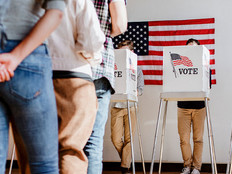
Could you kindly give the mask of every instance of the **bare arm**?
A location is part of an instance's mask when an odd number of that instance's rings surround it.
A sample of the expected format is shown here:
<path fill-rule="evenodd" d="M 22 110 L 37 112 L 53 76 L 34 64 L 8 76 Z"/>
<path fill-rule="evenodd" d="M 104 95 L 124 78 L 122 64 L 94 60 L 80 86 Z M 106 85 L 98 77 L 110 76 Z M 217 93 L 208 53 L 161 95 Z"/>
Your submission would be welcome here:
<path fill-rule="evenodd" d="M 46 11 L 44 15 L 37 23 L 28 35 L 24 38 L 20 44 L 13 49 L 10 53 L 6 53 L 0 54 L 0 82 L 8 81 L 14 74 L 14 71 L 21 62 L 36 48 L 54 31 L 61 21 L 63 13 L 59 10 L 53 9 L 51 9 Z"/>
<path fill-rule="evenodd" d="M 112 26 L 111 36 L 114 37 L 126 31 L 127 29 L 127 13 L 125 3 L 124 1 L 115 1 L 117 2 L 112 2 L 109 4 L 110 14 L 111 14 Z"/>

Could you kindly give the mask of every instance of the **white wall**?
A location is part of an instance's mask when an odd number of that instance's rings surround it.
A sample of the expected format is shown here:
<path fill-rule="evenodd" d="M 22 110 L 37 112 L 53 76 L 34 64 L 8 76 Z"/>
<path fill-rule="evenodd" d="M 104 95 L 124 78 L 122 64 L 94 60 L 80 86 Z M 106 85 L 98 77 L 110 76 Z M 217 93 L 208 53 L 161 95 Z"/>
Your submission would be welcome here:
<path fill-rule="evenodd" d="M 232 39 L 232 0 L 148 0 L 128 0 L 127 8 L 129 21 L 149 21 L 166 20 L 187 19 L 210 18 L 214 17 L 216 20 L 215 30 L 216 28 L 215 41 L 216 41 L 215 48 L 216 53 L 215 57 L 216 61 L 216 73 L 217 85 L 214 85 L 211 91 L 210 110 L 212 120 L 217 162 L 220 163 L 226 163 L 228 159 L 232 118 L 231 107 L 232 109 L 232 104 L 231 100 L 232 96 L 231 88 L 232 84 L 232 57 L 231 53 Z M 140 125 L 142 137 L 145 161 L 151 161 L 152 150 L 154 139 L 155 124 L 158 113 L 159 97 L 160 92 L 162 92 L 162 86 L 145 86 L 144 92 L 143 96 L 139 98 L 139 111 Z M 169 106 L 167 125 L 163 158 L 164 162 L 182 162 L 181 154 L 179 144 L 179 139 L 177 131 L 177 125 L 176 102 L 171 102 Z M 104 142 L 104 161 L 119 161 L 119 157 L 110 140 L 110 116 L 106 128 L 106 132 Z M 209 164 L 210 160 L 206 123 L 205 125 L 203 161 Z M 138 141 L 137 137 L 135 137 L 135 157 L 137 161 L 140 160 Z M 158 155 L 159 145 L 157 147 L 156 160 L 158 160 Z"/>

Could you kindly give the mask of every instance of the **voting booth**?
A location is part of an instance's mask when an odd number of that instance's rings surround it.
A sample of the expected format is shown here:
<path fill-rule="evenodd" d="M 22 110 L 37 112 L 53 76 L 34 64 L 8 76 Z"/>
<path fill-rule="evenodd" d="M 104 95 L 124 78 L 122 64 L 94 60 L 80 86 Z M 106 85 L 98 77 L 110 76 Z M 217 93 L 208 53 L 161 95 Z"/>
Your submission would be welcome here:
<path fill-rule="evenodd" d="M 163 92 L 201 92 L 199 91 L 205 92 L 209 92 L 209 63 L 210 57 L 209 50 L 204 46 L 178 46 L 164 47 L 163 52 Z"/>
<path fill-rule="evenodd" d="M 137 55 L 131 51 L 127 49 L 117 49 L 114 51 L 115 55 L 115 64 L 114 68 L 115 84 L 115 94 L 128 94 L 133 96 L 137 96 Z"/>
<path fill-rule="evenodd" d="M 130 102 L 134 103 L 136 117 L 137 119 L 137 130 L 139 141 L 140 150 L 141 158 L 143 166 L 143 170 L 144 174 L 146 174 L 145 168 L 145 164 L 143 154 L 141 138 L 137 110 L 137 103 L 136 105 L 137 99 L 137 55 L 133 52 L 128 49 L 116 49 L 115 51 L 114 49 L 115 57 L 114 73 L 115 81 L 115 92 L 116 93 L 111 96 L 111 102 L 127 102 L 128 119 L 129 123 L 130 134 L 131 148 L 132 160 L 132 164 L 133 174 L 135 174 L 134 150 L 133 143 L 132 129 L 131 125 L 130 108 Z"/>
<path fill-rule="evenodd" d="M 168 101 L 203 101 L 205 102 L 207 126 L 209 143 L 210 154 L 212 171 L 213 174 L 217 174 L 216 159 L 214 145 L 212 127 L 210 118 L 208 101 L 209 99 L 209 83 L 210 79 L 209 66 L 210 54 L 208 49 L 204 46 L 197 45 L 199 46 L 172 46 L 163 48 L 163 91 L 160 95 L 160 103 L 156 125 L 154 141 L 152 158 L 151 163 L 150 174 L 152 174 L 154 165 L 155 155 L 155 151 L 157 142 L 159 127 L 161 118 L 162 116 L 162 127 L 160 152 L 159 161 L 159 169 L 158 173 L 161 174 L 161 169 L 163 149 L 164 140 L 166 123 Z M 163 110 L 162 108 L 164 103 L 165 105 Z M 164 110 L 164 115 L 162 112 Z"/>

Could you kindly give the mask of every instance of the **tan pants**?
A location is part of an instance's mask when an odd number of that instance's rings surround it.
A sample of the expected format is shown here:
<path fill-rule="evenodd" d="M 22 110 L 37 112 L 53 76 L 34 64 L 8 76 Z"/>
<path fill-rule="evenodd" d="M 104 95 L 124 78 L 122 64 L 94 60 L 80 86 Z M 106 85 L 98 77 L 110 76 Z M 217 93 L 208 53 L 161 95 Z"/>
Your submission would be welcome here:
<path fill-rule="evenodd" d="M 59 124 L 59 160 L 60 174 L 87 174 L 88 160 L 83 150 L 84 147 L 91 134 L 95 119 L 97 110 L 97 101 L 94 84 L 85 80 L 77 78 L 68 78 L 66 79 L 57 79 L 53 80 L 55 93 L 56 97 L 58 116 Z M 17 155 L 19 158 L 19 165 L 21 169 L 21 174 L 31 174 L 28 170 L 28 166 L 27 155 L 23 149 L 25 148 L 19 138 L 16 134 L 15 140 L 17 145 L 18 150 Z"/>
<path fill-rule="evenodd" d="M 206 114 L 205 109 L 206 108 L 198 109 L 186 109 L 178 108 L 178 130 L 180 138 L 180 144 L 182 155 L 184 161 L 184 165 L 185 167 L 189 167 L 193 166 L 195 168 L 199 170 L 201 169 L 202 161 L 203 143 L 204 123 Z M 193 155 L 192 152 L 190 142 L 191 125 L 192 125 L 193 135 Z"/>
<path fill-rule="evenodd" d="M 128 117 L 128 113 L 127 108 L 112 108 L 111 111 L 111 138 L 113 143 L 115 147 L 118 152 L 121 159 L 121 167 L 128 168 L 130 168 L 131 162 L 131 150 L 130 135 Z M 133 107 L 130 108 L 131 123 L 132 127 L 132 131 L 133 137 L 134 137 L 136 122 L 135 108 Z M 124 136 L 124 141 L 123 139 Z"/>
<path fill-rule="evenodd" d="M 83 174 L 87 173 L 88 161 L 83 149 L 89 138 L 91 134 L 95 119 L 97 110 L 97 101 L 94 84 L 85 80 L 77 78 L 70 79 L 57 79 L 53 80 L 54 87 L 57 104 L 58 117 L 59 121 L 59 156 L 60 174 Z"/>

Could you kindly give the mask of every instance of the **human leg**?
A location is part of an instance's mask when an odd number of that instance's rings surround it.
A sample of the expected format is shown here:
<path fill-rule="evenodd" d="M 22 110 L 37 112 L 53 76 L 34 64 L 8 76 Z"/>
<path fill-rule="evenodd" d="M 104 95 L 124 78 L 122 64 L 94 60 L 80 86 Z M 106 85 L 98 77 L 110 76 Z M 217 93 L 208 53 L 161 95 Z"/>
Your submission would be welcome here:
<path fill-rule="evenodd" d="M 69 78 L 65 79 L 53 79 L 55 93 L 57 104 L 58 115 L 59 121 L 59 158 L 60 174 L 86 174 L 87 172 L 88 160 L 83 150 L 83 149 L 91 134 L 95 119 L 97 110 L 97 101 L 94 84 L 88 81 L 78 78 Z"/>
<path fill-rule="evenodd" d="M 126 168 L 130 168 L 131 164 L 131 141 L 129 125 L 129 121 L 128 116 L 127 109 L 125 110 L 124 123 L 124 144 L 122 152 L 122 156 L 121 167 Z M 135 108 L 133 107 L 131 107 L 130 110 L 131 123 L 132 129 L 132 135 L 134 138 L 134 134 L 136 129 L 136 119 Z"/>
<path fill-rule="evenodd" d="M 122 108 L 112 108 L 111 111 L 111 139 L 114 146 L 118 152 L 121 159 L 123 145 L 124 143 L 122 139 L 123 137 L 124 127 L 123 122 L 124 110 L 126 109 Z"/>
<path fill-rule="evenodd" d="M 53 89 L 52 81 L 51 60 L 48 55 L 47 50 L 45 45 L 41 45 L 21 63 L 15 71 L 14 77 L 8 82 L 4 83 L 5 87 L 5 91 L 1 91 L 0 95 L 4 97 L 10 110 L 17 129 L 25 145 L 28 156 L 31 172 L 32 173 L 49 173 L 53 174 L 58 173 L 58 132 L 56 108 L 55 99 Z M 6 44 L 16 45 L 15 41 L 10 41 Z"/>
<path fill-rule="evenodd" d="M 22 138 L 18 132 L 18 130 L 17 130 L 15 125 L 14 120 L 11 119 L 13 135 L 15 144 L 15 149 L 17 161 L 19 168 L 19 173 L 22 174 L 30 174 L 30 170 L 29 165 L 28 156 L 25 145 L 22 139 Z"/>
<path fill-rule="evenodd" d="M 193 113 L 193 140 L 194 144 L 193 155 L 193 166 L 198 170 L 202 169 L 201 168 L 202 162 L 203 142 L 204 126 L 204 125 L 206 114 L 205 108 L 201 108 L 203 109 L 195 109 Z"/>
<path fill-rule="evenodd" d="M 92 133 L 84 149 L 86 156 L 87 154 L 88 160 L 88 174 L 101 174 L 102 172 L 102 167 L 103 143 L 103 139 L 105 130 L 105 126 L 108 116 L 108 112 L 111 93 L 109 81 L 104 78 L 102 78 L 95 81 L 94 82 L 96 90 L 96 92 L 98 100 L 98 109 Z"/>
<path fill-rule="evenodd" d="M 191 124 L 191 109 L 186 109 L 178 108 L 178 131 L 180 138 L 180 144 L 182 155 L 182 157 L 184 161 L 184 167 L 191 167 L 192 159 L 192 154 L 190 142 Z"/>

